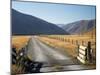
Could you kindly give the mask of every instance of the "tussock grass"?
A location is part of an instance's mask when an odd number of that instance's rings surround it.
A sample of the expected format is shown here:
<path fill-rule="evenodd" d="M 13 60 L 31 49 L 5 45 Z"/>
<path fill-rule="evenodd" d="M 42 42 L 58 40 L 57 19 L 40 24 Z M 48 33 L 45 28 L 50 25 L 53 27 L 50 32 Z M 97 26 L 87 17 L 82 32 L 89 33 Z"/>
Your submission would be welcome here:
<path fill-rule="evenodd" d="M 31 36 L 12 36 L 12 46 L 14 46 L 17 50 L 21 50 L 19 49 L 21 48 L 25 45 L 26 45 L 30 37 Z"/>

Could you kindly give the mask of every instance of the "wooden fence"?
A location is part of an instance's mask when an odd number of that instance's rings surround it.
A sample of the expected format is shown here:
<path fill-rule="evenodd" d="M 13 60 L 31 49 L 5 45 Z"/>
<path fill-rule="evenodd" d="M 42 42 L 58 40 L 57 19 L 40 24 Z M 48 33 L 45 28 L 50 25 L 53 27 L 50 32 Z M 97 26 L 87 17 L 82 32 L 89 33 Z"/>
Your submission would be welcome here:
<path fill-rule="evenodd" d="M 70 36 L 68 37 L 65 36 L 65 37 L 62 35 L 41 35 L 41 37 L 47 37 L 51 39 L 54 39 L 62 41 L 68 43 L 75 45 L 80 45 L 87 46 L 88 41 L 91 41 L 90 39 L 86 40 L 85 39 L 83 40 L 70 38 Z M 96 43 L 97 42 L 93 41 L 91 43 L 91 45 L 95 45 Z M 80 36 L 79 35 L 79 37 L 80 37 Z"/>
<path fill-rule="evenodd" d="M 96 45 L 96 42 L 94 41 L 90 42 L 92 41 L 86 40 L 74 39 L 70 39 L 70 37 L 68 37 L 68 38 L 61 35 L 60 36 L 58 35 L 54 36 L 50 35 L 49 36 L 47 35 L 43 36 L 45 35 L 41 36 L 42 37 L 47 37 L 51 39 L 55 39 L 58 40 L 71 44 L 78 46 L 78 53 L 76 54 L 78 54 L 77 58 L 80 62 L 84 64 L 90 63 L 94 62 L 92 61 L 94 57 L 96 60 L 96 56 L 93 55 L 96 54 L 92 51 L 96 51 L 91 47 Z"/>
<path fill-rule="evenodd" d="M 89 42 L 88 41 L 87 46 L 84 46 L 80 45 L 78 49 L 78 54 L 77 59 L 84 64 L 88 64 L 93 63 L 93 52 L 91 46 L 91 42 Z"/>

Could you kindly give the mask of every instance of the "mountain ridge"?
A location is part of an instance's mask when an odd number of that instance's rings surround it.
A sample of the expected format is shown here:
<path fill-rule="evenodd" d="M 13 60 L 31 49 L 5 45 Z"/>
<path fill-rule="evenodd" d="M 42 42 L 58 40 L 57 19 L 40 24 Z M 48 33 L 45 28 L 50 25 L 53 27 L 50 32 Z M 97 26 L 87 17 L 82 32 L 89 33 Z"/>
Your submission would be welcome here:
<path fill-rule="evenodd" d="M 80 34 L 90 31 L 94 28 L 95 28 L 95 23 L 96 25 L 95 21 L 96 23 L 96 19 L 92 19 L 90 20 L 83 20 L 77 21 L 64 25 L 62 28 L 71 34 Z"/>
<path fill-rule="evenodd" d="M 15 10 L 16 9 L 12 9 L 12 34 L 15 35 L 35 35 L 46 34 L 44 35 L 51 34 L 70 34 L 63 29 L 59 27 L 54 24 L 53 24 L 41 19 L 34 16 L 28 15 L 29 14 L 24 14 L 20 12 Z"/>

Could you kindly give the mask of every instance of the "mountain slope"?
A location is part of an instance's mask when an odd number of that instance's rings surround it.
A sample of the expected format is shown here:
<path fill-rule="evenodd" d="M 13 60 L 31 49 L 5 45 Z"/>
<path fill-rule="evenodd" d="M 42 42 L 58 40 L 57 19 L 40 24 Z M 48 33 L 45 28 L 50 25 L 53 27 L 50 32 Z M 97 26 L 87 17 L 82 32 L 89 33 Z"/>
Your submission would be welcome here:
<path fill-rule="evenodd" d="M 24 14 L 17 11 L 13 9 L 12 10 L 12 34 L 15 35 L 21 35 L 19 34 L 27 35 L 31 35 L 46 34 L 68 34 L 66 31 L 59 27 L 54 24 L 50 23 L 36 17 L 29 15 Z"/>
<path fill-rule="evenodd" d="M 62 27 L 62 28 L 71 34 L 80 34 L 85 33 L 92 30 L 94 27 L 95 29 L 95 20 L 79 20 L 81 21 L 77 21 L 66 25 Z"/>
<path fill-rule="evenodd" d="M 85 33 L 82 34 L 84 35 L 94 35 L 95 37 L 96 33 L 96 28 L 93 28 L 93 29 Z"/>

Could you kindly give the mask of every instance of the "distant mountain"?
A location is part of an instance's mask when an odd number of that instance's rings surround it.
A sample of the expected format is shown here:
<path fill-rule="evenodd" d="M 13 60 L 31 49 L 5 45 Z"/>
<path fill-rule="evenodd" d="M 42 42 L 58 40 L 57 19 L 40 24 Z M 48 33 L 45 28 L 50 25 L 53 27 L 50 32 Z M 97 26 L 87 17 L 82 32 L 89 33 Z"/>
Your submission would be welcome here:
<path fill-rule="evenodd" d="M 95 19 L 93 20 L 82 20 L 71 23 L 67 24 L 64 26 L 62 28 L 71 34 L 80 34 L 85 33 L 91 31 L 94 27 L 95 29 Z"/>
<path fill-rule="evenodd" d="M 15 35 L 21 35 L 19 34 L 27 35 L 31 35 L 46 34 L 68 34 L 66 31 L 59 27 L 54 24 L 48 22 L 36 17 L 29 15 L 21 13 L 13 9 L 12 10 L 12 34 Z"/>

